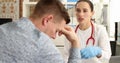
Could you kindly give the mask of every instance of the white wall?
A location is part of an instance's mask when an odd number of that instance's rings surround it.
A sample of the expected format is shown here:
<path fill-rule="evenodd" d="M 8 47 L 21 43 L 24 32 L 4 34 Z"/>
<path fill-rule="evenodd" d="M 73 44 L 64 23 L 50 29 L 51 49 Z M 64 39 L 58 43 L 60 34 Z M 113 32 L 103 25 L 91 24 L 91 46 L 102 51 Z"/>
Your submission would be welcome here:
<path fill-rule="evenodd" d="M 110 36 L 114 38 L 114 36 L 115 30 L 114 32 L 115 28 L 115 22 L 120 22 L 120 7 L 119 9 L 120 4 L 120 0 L 111 0 L 110 3 Z"/>

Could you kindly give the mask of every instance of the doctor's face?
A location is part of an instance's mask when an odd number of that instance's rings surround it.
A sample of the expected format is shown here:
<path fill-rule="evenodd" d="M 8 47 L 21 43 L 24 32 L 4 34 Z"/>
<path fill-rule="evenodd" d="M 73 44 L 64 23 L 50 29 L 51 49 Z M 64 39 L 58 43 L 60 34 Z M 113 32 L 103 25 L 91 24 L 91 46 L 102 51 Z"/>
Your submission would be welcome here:
<path fill-rule="evenodd" d="M 93 10 L 92 12 L 90 5 L 86 2 L 82 1 L 77 3 L 75 8 L 76 14 L 77 19 L 79 23 L 88 22 L 91 20 L 93 14 Z"/>

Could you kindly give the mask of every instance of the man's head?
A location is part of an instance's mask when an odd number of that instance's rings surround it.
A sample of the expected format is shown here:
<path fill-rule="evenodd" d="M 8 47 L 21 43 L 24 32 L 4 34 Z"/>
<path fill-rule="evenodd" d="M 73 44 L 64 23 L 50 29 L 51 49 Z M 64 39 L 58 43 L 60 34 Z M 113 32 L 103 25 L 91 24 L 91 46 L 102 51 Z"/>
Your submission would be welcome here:
<path fill-rule="evenodd" d="M 40 0 L 36 5 L 34 10 L 31 16 L 30 16 L 32 21 L 38 29 L 44 32 L 50 36 L 50 37 L 55 38 L 56 32 L 59 32 L 61 27 L 62 29 L 65 25 L 66 24 L 70 22 L 70 19 L 68 14 L 67 11 L 62 3 L 58 0 Z"/>

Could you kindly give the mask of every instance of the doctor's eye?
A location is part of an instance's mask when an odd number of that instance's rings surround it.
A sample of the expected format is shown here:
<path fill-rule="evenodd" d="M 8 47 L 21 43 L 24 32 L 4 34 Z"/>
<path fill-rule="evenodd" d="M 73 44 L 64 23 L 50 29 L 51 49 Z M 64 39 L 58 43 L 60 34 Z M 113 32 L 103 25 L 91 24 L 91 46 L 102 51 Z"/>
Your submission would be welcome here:
<path fill-rule="evenodd" d="M 88 10 L 86 9 L 84 9 L 83 12 L 88 12 Z"/>
<path fill-rule="evenodd" d="M 76 9 L 76 13 L 77 11 L 78 13 L 82 11 L 80 9 Z"/>

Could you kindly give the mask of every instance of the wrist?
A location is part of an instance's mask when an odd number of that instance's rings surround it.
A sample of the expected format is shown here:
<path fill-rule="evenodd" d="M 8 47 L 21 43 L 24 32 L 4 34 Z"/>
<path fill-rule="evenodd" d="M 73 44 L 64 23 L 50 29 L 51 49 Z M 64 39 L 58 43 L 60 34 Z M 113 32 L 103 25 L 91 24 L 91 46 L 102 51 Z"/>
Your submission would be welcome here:
<path fill-rule="evenodd" d="M 77 39 L 76 41 L 74 41 L 71 43 L 72 47 L 76 48 L 80 48 L 80 43 Z"/>

